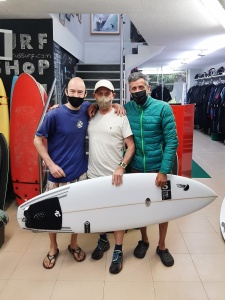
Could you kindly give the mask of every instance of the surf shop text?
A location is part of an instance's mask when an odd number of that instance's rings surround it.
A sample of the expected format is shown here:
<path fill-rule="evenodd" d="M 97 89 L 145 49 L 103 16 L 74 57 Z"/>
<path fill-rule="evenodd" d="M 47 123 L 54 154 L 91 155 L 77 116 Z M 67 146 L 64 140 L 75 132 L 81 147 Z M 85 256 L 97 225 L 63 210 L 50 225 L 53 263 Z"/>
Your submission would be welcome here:
<path fill-rule="evenodd" d="M 45 47 L 48 43 L 47 37 L 47 33 L 38 33 L 36 39 L 29 34 L 18 34 L 20 35 L 13 34 L 13 61 L 5 61 L 5 71 L 4 69 L 6 75 L 19 75 L 22 71 L 29 74 L 32 74 L 36 72 L 40 75 L 44 75 L 45 70 L 50 67 L 50 62 L 48 61 L 52 59 L 52 54 L 45 51 Z M 0 75 L 3 71 L 3 68 L 0 66 Z"/>

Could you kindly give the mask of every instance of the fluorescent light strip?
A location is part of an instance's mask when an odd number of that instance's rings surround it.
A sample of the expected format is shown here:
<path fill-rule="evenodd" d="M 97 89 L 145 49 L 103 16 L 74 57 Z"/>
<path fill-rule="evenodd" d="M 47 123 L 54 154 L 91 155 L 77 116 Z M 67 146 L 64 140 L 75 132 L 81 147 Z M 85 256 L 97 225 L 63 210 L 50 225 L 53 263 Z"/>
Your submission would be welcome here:
<path fill-rule="evenodd" d="M 213 16 L 225 29 L 225 11 L 221 4 L 220 4 L 218 0 L 201 0 L 201 1 L 203 4 Z"/>

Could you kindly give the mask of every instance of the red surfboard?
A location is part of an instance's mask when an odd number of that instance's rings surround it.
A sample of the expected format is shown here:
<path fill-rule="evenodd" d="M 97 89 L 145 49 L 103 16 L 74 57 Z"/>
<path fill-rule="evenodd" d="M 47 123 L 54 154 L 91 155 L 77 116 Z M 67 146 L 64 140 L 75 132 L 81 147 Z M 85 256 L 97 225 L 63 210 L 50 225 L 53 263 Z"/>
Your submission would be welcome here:
<path fill-rule="evenodd" d="M 42 179 L 40 175 L 45 168 L 41 164 L 38 153 L 33 143 L 34 136 L 40 120 L 47 97 L 46 93 L 40 88 L 40 84 L 30 75 L 26 73 L 22 73 L 18 78 L 15 85 L 12 98 L 11 114 L 10 119 L 10 161 L 12 182 L 14 191 L 18 205 L 20 205 L 35 196 L 39 195 L 42 190 Z"/>

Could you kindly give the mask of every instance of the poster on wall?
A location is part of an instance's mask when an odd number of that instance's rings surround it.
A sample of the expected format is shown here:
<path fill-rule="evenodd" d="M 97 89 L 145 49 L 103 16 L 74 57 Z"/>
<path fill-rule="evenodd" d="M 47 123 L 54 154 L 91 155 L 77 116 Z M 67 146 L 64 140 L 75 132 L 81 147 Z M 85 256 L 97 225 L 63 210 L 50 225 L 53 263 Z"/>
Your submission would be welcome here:
<path fill-rule="evenodd" d="M 49 91 L 50 88 L 54 79 L 53 50 L 53 25 L 51 19 L 29 19 L 24 20 L 20 19 L 9 19 L 11 20 L 2 19 L 0 22 L 0 28 L 10 30 L 13 32 L 13 60 L 0 60 L 0 76 L 4 83 L 7 95 L 9 96 L 11 87 L 12 79 L 14 75 L 19 75 L 24 72 L 31 75 Z"/>
<path fill-rule="evenodd" d="M 61 104 L 65 104 L 67 101 L 65 91 L 66 88 L 70 79 L 75 76 L 76 72 L 76 66 L 78 62 L 78 59 L 73 56 L 59 45 L 55 41 L 53 45 L 54 47 L 54 75 L 56 79 L 56 91 L 57 103 Z"/>
<path fill-rule="evenodd" d="M 120 19 L 119 14 L 91 14 L 91 23 L 90 21 L 91 27 L 91 34 L 119 34 L 120 32 Z"/>
<path fill-rule="evenodd" d="M 65 26 L 65 22 L 66 14 L 59 14 L 59 20 L 62 25 Z"/>

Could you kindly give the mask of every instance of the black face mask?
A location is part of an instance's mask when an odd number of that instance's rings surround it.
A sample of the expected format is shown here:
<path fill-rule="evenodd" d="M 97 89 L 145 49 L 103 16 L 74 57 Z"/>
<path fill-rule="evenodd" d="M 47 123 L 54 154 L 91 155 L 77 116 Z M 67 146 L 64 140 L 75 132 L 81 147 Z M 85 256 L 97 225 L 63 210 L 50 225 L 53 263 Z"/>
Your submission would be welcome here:
<path fill-rule="evenodd" d="M 85 98 L 73 97 L 67 96 L 67 99 L 68 101 L 71 105 L 72 106 L 75 108 L 77 108 L 83 103 L 84 99 Z"/>
<path fill-rule="evenodd" d="M 143 105 L 146 101 L 147 99 L 146 90 L 143 90 L 135 93 L 131 93 L 131 99 L 135 101 L 137 105 Z"/>

